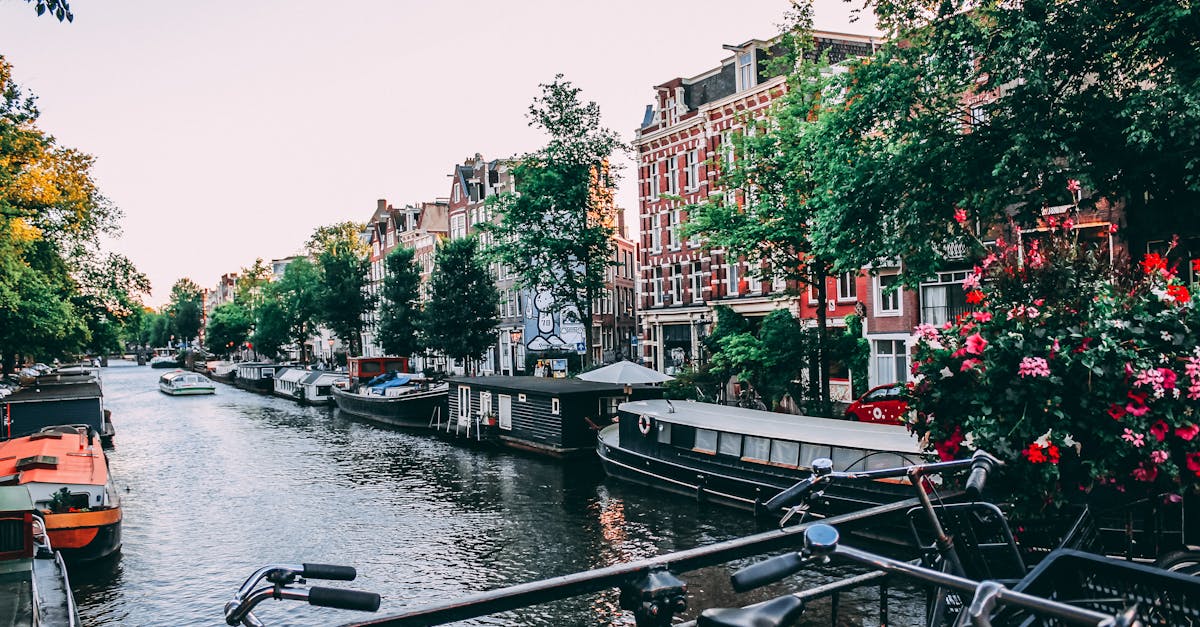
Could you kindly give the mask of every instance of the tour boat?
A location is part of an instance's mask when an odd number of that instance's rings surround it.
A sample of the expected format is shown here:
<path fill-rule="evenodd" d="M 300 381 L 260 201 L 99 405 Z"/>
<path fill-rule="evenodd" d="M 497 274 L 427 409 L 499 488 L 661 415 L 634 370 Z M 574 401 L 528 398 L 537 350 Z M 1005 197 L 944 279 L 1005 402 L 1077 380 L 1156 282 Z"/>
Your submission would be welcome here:
<path fill-rule="evenodd" d="M 95 441 L 95 432 L 85 427 L 51 427 L 37 434 L 0 442 L 0 485 L 20 485 L 27 488 L 36 508 L 44 512 L 45 523 L 52 545 L 70 560 L 87 560 L 105 557 L 120 549 L 122 513 L 118 496 L 109 474 L 106 456 Z"/>
<path fill-rule="evenodd" d="M 20 486 L 0 486 L 0 626 L 74 627 L 81 623 L 71 590 L 66 566 L 60 553 L 56 552 L 46 532 L 44 516 L 35 509 L 28 490 Z"/>
<path fill-rule="evenodd" d="M 901 466 L 922 461 L 918 443 L 904 427 L 776 413 L 689 401 L 645 400 L 620 404 L 618 423 L 607 426 L 599 432 L 597 449 L 607 475 L 623 480 L 761 513 L 763 503 L 811 473 L 810 464 L 817 458 L 832 458 L 835 471 L 871 470 Z M 881 480 L 855 483 L 841 482 L 826 488 L 817 513 L 832 516 L 912 497 L 912 487 L 904 480 Z"/>
<path fill-rule="evenodd" d="M 173 370 L 161 376 L 159 380 L 159 388 L 163 393 L 174 396 L 215 394 L 215 386 L 211 380 L 201 374 L 182 370 Z"/>
<path fill-rule="evenodd" d="M 403 373 L 388 372 L 352 390 L 344 390 L 335 386 L 331 388 L 334 400 L 340 411 L 367 419 L 373 422 L 395 427 L 418 428 L 428 427 L 439 415 L 445 416 L 448 391 L 448 384 L 444 382 L 435 383 Z"/>

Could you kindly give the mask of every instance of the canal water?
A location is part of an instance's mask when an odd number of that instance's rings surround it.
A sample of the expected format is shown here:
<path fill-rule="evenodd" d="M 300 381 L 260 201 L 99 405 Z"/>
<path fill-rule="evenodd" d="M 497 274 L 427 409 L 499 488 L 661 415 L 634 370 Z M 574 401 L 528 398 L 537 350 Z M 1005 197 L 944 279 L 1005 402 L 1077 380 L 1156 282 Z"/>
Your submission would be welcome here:
<path fill-rule="evenodd" d="M 160 371 L 116 361 L 102 371 L 105 399 L 117 430 L 109 464 L 124 503 L 123 551 L 105 563 L 72 565 L 70 575 L 85 626 L 223 625 L 222 606 L 250 573 L 268 563 L 324 562 L 356 566 L 359 576 L 351 585 L 384 596 L 378 615 L 317 608 L 296 601 L 266 601 L 255 613 L 268 625 L 329 625 L 362 620 L 472 593 L 717 542 L 757 531 L 752 517 L 741 512 L 702 506 L 692 500 L 608 481 L 594 464 L 566 464 L 515 453 L 469 449 L 427 435 L 379 428 L 341 415 L 334 409 L 305 407 L 284 399 L 256 395 L 220 383 L 213 396 L 169 397 L 156 390 Z M 462 623 L 478 625 L 633 625 L 632 617 L 618 609 L 617 592 L 611 591 Z M 754 595 L 734 595 L 728 584 L 728 575 L 745 561 L 681 575 L 689 586 L 691 618 L 699 608 L 744 604 L 830 580 L 830 572 L 807 573 Z M 841 602 L 844 625 L 878 623 L 876 590 L 868 590 Z M 811 606 L 804 624 L 830 624 L 827 600 Z M 894 624 L 919 623 L 912 609 L 892 603 Z"/>

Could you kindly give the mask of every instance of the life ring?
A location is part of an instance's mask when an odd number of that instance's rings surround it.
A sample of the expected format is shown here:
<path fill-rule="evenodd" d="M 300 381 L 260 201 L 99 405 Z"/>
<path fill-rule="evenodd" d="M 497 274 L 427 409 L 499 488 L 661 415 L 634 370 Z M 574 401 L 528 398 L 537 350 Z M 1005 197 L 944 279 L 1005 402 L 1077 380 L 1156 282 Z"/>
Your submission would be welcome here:
<path fill-rule="evenodd" d="M 644 435 L 649 435 L 652 425 L 650 417 L 647 415 L 640 415 L 638 421 L 638 427 L 640 432 Z"/>

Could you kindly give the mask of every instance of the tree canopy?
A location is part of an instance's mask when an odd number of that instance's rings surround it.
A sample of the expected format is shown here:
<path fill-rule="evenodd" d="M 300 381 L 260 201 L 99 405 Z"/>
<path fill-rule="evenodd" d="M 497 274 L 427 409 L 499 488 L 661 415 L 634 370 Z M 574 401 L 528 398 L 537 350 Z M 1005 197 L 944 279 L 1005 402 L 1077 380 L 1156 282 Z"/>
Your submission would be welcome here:
<path fill-rule="evenodd" d="M 210 314 L 206 328 L 206 345 L 210 351 L 220 354 L 229 354 L 238 348 L 248 339 L 253 319 L 243 306 L 235 301 L 230 301 L 217 306 Z"/>
<path fill-rule="evenodd" d="M 177 341 L 188 342 L 198 336 L 202 323 L 204 303 L 203 290 L 193 281 L 189 278 L 184 277 L 176 281 L 172 288 L 168 308 L 169 313 L 173 317 L 175 329 L 178 333 Z"/>
<path fill-rule="evenodd" d="M 422 349 L 418 333 L 421 312 L 420 297 L 420 270 L 414 263 L 415 250 L 401 246 L 390 251 L 385 261 L 386 270 L 380 304 L 379 343 L 387 355 L 408 356 L 418 352 Z"/>
<path fill-rule="evenodd" d="M 368 292 L 366 278 L 369 268 L 369 262 L 365 255 L 370 251 L 362 241 L 360 235 L 364 228 L 362 224 L 350 222 L 318 227 L 307 244 L 310 253 L 315 255 L 323 277 L 318 299 L 321 320 L 349 347 L 351 356 L 361 354 L 362 316 L 375 306 L 375 297 Z"/>
<path fill-rule="evenodd" d="M 435 256 L 435 265 L 429 285 L 430 294 L 421 316 L 421 340 L 428 349 L 439 352 L 451 358 L 472 362 L 480 359 L 495 342 L 494 326 L 498 323 L 499 296 L 492 278 L 477 254 L 477 239 L 468 237 L 449 241 L 440 245 Z"/>

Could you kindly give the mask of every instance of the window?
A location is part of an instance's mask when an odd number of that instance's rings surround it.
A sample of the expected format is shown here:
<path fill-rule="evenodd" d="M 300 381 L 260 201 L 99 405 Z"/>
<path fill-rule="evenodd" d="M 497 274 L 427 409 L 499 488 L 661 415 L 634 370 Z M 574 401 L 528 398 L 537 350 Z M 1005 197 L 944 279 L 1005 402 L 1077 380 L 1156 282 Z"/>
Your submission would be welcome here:
<path fill-rule="evenodd" d="M 664 444 L 670 444 L 671 440 L 672 431 L 670 423 L 657 422 L 658 430 L 657 442 Z"/>
<path fill-rule="evenodd" d="M 681 242 L 679 234 L 680 230 L 680 221 L 681 219 L 680 210 L 676 209 L 668 213 L 668 243 L 671 250 L 679 250 L 681 246 Z"/>
<path fill-rule="evenodd" d="M 770 461 L 775 464 L 785 465 L 794 467 L 798 465 L 800 449 L 800 443 L 780 440 L 772 440 L 771 446 Z"/>
<path fill-rule="evenodd" d="M 718 453 L 725 455 L 729 455 L 737 457 L 741 457 L 742 441 L 742 435 L 730 433 L 720 433 L 718 441 Z"/>
<path fill-rule="evenodd" d="M 758 82 L 754 72 L 754 50 L 750 49 L 737 55 L 737 69 L 738 91 L 751 88 Z"/>
<path fill-rule="evenodd" d="M 733 295 L 740 294 L 739 281 L 739 262 L 733 261 L 728 264 L 728 284 L 727 289 L 729 294 Z"/>
<path fill-rule="evenodd" d="M 557 415 L 561 414 L 561 403 L 559 398 L 551 398 L 551 415 Z"/>
<path fill-rule="evenodd" d="M 667 182 L 666 190 L 668 194 L 678 194 L 678 163 L 676 155 L 666 159 L 667 166 L 666 170 Z"/>
<path fill-rule="evenodd" d="M 505 430 L 512 430 L 512 425 L 511 396 L 502 394 L 498 396 L 498 416 L 499 428 Z"/>
<path fill-rule="evenodd" d="M 696 271 L 690 275 L 690 284 L 691 298 L 692 302 L 703 302 L 702 287 L 702 276 L 700 272 Z"/>
<path fill-rule="evenodd" d="M 800 457 L 798 461 L 799 466 L 811 468 L 813 460 L 820 458 L 828 458 L 831 454 L 830 446 L 805 443 L 801 445 Z"/>
<path fill-rule="evenodd" d="M 871 382 L 872 386 L 898 382 L 906 382 L 908 374 L 908 353 L 905 340 L 883 339 L 885 340 L 873 340 L 872 345 L 875 369 L 873 373 L 875 381 Z"/>
<path fill-rule="evenodd" d="M 698 157 L 697 150 L 693 149 L 686 153 L 686 167 L 685 171 L 686 181 L 686 190 L 693 191 L 699 187 Z"/>
<path fill-rule="evenodd" d="M 658 200 L 660 192 L 659 167 L 658 162 L 655 162 L 648 165 L 648 177 L 649 185 L 648 196 L 650 200 Z"/>
<path fill-rule="evenodd" d="M 898 274 L 882 274 L 875 277 L 876 292 L 875 297 L 875 311 L 876 315 L 884 316 L 901 315 L 902 311 L 901 304 L 902 291 L 899 287 Z"/>
<path fill-rule="evenodd" d="M 754 461 L 768 462 L 770 458 L 771 439 L 767 438 L 752 436 L 744 436 L 743 457 L 749 460 Z"/>
<path fill-rule="evenodd" d="M 518 401 L 521 402 L 526 402 L 527 398 L 525 394 L 519 394 L 518 397 Z"/>
<path fill-rule="evenodd" d="M 672 273 L 671 280 L 671 295 L 673 304 L 682 302 L 683 284 L 683 277 L 680 269 L 677 265 Z"/>
<path fill-rule="evenodd" d="M 456 182 L 453 187 L 452 196 L 453 194 L 453 202 L 457 203 L 460 201 L 461 195 L 460 187 Z"/>
<path fill-rule="evenodd" d="M 651 245 L 650 247 L 653 252 L 660 252 L 662 248 L 661 235 L 659 220 L 657 215 L 650 217 L 650 227 Z"/>
<path fill-rule="evenodd" d="M 652 288 L 655 306 L 661 306 L 663 303 L 663 279 L 662 275 L 663 271 L 662 267 L 657 267 L 653 269 L 654 277 L 652 280 Z"/>
<path fill-rule="evenodd" d="M 839 275 L 837 286 L 837 301 L 851 301 L 857 298 L 857 272 L 847 272 Z"/>
<path fill-rule="evenodd" d="M 460 421 L 469 417 L 470 413 L 471 395 L 471 387 L 463 386 L 458 387 L 458 416 Z"/>
<path fill-rule="evenodd" d="M 461 214 L 460 215 L 456 215 L 451 218 L 451 239 L 457 239 L 462 238 L 466 236 L 466 231 L 465 216 Z"/>
<path fill-rule="evenodd" d="M 702 452 L 715 454 L 717 450 L 718 436 L 718 432 L 707 429 L 697 429 L 695 441 L 694 450 Z"/>
<path fill-rule="evenodd" d="M 721 147 L 722 151 L 723 167 L 727 168 L 733 165 L 735 158 L 735 146 L 732 132 L 726 132 L 721 137 Z"/>
<path fill-rule="evenodd" d="M 966 294 L 961 286 L 967 275 L 967 271 L 939 273 L 937 281 L 921 285 L 921 322 L 936 325 L 940 325 L 955 318 L 971 309 L 966 302 Z"/>

